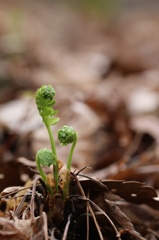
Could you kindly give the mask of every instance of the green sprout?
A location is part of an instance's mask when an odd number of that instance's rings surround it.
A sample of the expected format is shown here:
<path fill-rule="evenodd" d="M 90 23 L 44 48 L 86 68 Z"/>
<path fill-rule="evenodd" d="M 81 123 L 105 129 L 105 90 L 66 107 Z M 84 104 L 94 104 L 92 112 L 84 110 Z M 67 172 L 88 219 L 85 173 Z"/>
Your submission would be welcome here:
<path fill-rule="evenodd" d="M 58 166 L 57 157 L 56 148 L 53 135 L 51 129 L 51 125 L 55 125 L 61 119 L 53 117 L 58 113 L 58 111 L 53 109 L 53 105 L 54 105 L 56 101 L 54 100 L 55 92 L 55 91 L 51 85 L 43 85 L 42 87 L 38 89 L 35 96 L 36 100 L 37 107 L 48 132 L 50 140 L 52 153 L 53 157 L 52 158 L 52 163 L 54 166 L 54 175 L 55 181 L 56 191 L 58 191 Z"/>
<path fill-rule="evenodd" d="M 58 171 L 61 169 L 59 161 L 57 158 L 56 148 L 53 135 L 51 130 L 51 126 L 57 124 L 60 119 L 55 117 L 55 116 L 58 112 L 59 111 L 53 109 L 53 107 L 56 101 L 54 100 L 55 92 L 55 91 L 51 85 L 43 85 L 42 87 L 38 89 L 35 96 L 36 100 L 37 107 L 48 132 L 49 137 L 51 145 L 51 150 L 44 148 L 38 151 L 36 155 L 36 164 L 42 179 L 45 183 L 48 189 L 48 192 L 52 194 L 56 189 L 57 193 L 59 188 L 63 190 L 63 194 L 64 200 L 67 195 L 69 191 L 69 185 L 71 166 L 73 153 L 75 148 L 78 136 L 74 129 L 72 127 L 64 126 L 58 131 L 58 138 L 60 142 L 60 144 L 64 146 L 72 143 L 72 145 L 67 161 L 66 169 L 62 172 L 62 173 Z M 43 171 L 42 166 L 50 166 L 53 165 L 53 176 L 55 184 L 55 190 L 53 184 L 51 188 L 51 186 L 49 182 L 47 177 L 49 177 Z M 61 176 L 62 183 L 60 180 L 59 182 Z"/>

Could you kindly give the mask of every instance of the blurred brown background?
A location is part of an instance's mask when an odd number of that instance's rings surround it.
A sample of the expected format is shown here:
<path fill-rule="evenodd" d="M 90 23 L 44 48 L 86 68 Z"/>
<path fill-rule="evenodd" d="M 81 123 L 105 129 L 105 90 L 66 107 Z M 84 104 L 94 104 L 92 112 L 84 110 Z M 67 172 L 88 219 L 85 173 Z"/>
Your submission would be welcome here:
<path fill-rule="evenodd" d="M 53 130 L 55 134 L 62 125 L 71 125 L 78 131 L 79 139 L 73 161 L 73 169 L 79 169 L 87 165 L 92 168 L 85 171 L 90 175 L 102 179 L 106 178 L 143 181 L 158 189 L 159 153 L 159 48 L 159 17 L 158 13 L 159 7 L 158 1 L 89 0 L 85 1 L 44 1 L 10 1 L 0 2 L 0 165 L 0 189 L 12 185 L 19 185 L 26 181 L 34 173 L 24 165 L 34 166 L 35 153 L 39 148 L 49 146 L 47 134 L 36 109 L 34 95 L 37 88 L 44 84 L 52 84 L 56 91 L 56 107 L 59 111 L 60 123 Z M 69 147 L 60 147 L 57 140 L 57 148 L 59 159 L 66 161 Z"/>

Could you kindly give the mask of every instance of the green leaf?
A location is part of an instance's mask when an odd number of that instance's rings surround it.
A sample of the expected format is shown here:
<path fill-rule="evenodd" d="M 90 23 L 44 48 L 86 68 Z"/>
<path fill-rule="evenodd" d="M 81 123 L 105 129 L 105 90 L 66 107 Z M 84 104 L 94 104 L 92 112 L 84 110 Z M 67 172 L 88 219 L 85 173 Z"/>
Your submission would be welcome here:
<path fill-rule="evenodd" d="M 60 118 L 49 118 L 48 120 L 48 124 L 51 125 L 49 126 L 57 124 L 59 122 Z"/>

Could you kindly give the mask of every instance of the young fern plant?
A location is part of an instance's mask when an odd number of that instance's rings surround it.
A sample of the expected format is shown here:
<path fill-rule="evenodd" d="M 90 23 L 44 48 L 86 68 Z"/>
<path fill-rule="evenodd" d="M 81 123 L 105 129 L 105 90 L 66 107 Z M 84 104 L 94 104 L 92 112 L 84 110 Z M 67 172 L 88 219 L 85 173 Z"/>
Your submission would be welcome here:
<path fill-rule="evenodd" d="M 56 101 L 54 100 L 55 92 L 55 91 L 51 85 L 43 85 L 42 87 L 38 89 L 35 96 L 37 107 L 39 111 L 40 116 L 41 116 L 44 123 L 48 132 L 49 137 L 50 139 L 52 154 L 52 163 L 54 167 L 54 171 L 53 176 L 54 174 L 56 192 L 58 192 L 58 165 L 56 149 L 54 138 L 51 130 L 51 126 L 57 124 L 60 119 L 55 117 L 54 117 L 58 112 L 58 111 L 53 109 L 53 105 L 54 105 Z M 41 154 L 37 153 L 36 160 L 37 166 L 40 173 L 41 174 L 42 172 L 39 166 L 41 165 L 41 160 L 38 160 L 40 155 Z M 43 161 L 42 165 L 44 164 L 48 165 L 47 163 L 47 159 L 45 159 L 45 154 L 43 154 Z M 42 173 L 41 177 L 45 179 L 44 175 Z M 50 162 L 49 165 L 51 165 Z"/>
<path fill-rule="evenodd" d="M 59 161 L 57 158 L 56 148 L 53 135 L 52 133 L 51 126 L 57 124 L 60 119 L 55 117 L 55 116 L 58 112 L 59 111 L 53 109 L 53 105 L 54 105 L 56 101 L 54 100 L 55 92 L 55 91 L 51 85 L 45 85 L 40 88 L 37 91 L 35 96 L 36 100 L 37 107 L 48 132 L 49 137 L 51 145 L 51 150 L 49 149 L 44 148 L 39 150 L 36 155 L 36 164 L 42 179 L 45 183 L 48 189 L 48 192 L 51 194 L 58 191 L 60 185 L 59 182 L 59 169 L 61 168 L 59 164 L 60 159 Z M 73 153 L 75 148 L 78 136 L 74 129 L 72 127 L 64 126 L 58 131 L 58 138 L 60 142 L 60 144 L 64 146 L 69 144 L 72 143 L 72 146 L 67 160 L 66 171 L 62 191 L 63 189 L 63 194 L 64 200 L 67 195 L 68 195 L 69 189 L 69 185 L 71 166 Z M 55 184 L 55 189 L 52 189 L 52 188 L 48 183 L 47 175 L 43 172 L 42 166 L 50 166 L 53 165 L 53 176 Z"/>

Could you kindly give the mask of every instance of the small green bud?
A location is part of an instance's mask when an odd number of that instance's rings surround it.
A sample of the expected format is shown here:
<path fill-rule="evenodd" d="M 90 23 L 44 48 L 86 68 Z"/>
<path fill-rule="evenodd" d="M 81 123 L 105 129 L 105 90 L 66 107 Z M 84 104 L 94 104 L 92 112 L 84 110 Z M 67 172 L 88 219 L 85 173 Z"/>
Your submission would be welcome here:
<path fill-rule="evenodd" d="M 45 84 L 43 87 L 42 85 L 41 92 L 42 94 L 44 99 L 47 99 L 52 100 L 53 99 L 55 95 L 55 91 L 51 85 L 47 85 L 47 87 Z"/>
<path fill-rule="evenodd" d="M 52 106 L 54 102 L 55 101 L 52 101 L 55 95 L 55 91 L 51 85 L 43 85 L 42 87 L 37 90 L 36 95 L 36 101 L 37 105 L 41 104 L 41 102 L 43 106 L 45 103 L 45 107 L 46 105 L 48 106 Z"/>
<path fill-rule="evenodd" d="M 63 126 L 60 130 L 59 128 L 58 134 L 58 138 L 60 142 L 60 144 L 64 146 L 74 142 L 77 138 L 77 134 L 73 128 L 68 126 Z"/>
<path fill-rule="evenodd" d="M 37 153 L 39 163 L 43 166 L 50 166 L 54 163 L 55 159 L 51 150 L 45 148 L 41 148 L 43 149 L 40 149 Z"/>

